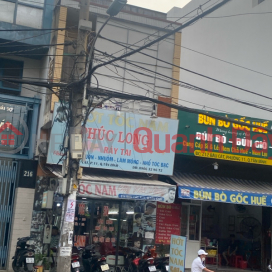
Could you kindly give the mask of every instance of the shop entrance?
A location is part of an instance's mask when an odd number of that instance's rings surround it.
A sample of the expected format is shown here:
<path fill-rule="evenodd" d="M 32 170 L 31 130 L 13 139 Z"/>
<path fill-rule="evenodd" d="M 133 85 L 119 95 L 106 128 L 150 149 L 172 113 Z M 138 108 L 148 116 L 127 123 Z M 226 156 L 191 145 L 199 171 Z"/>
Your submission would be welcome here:
<path fill-rule="evenodd" d="M 203 201 L 202 204 L 202 217 L 201 240 L 201 247 L 209 253 L 206 263 L 207 266 L 217 266 L 225 269 L 229 267 L 232 269 L 243 269 L 262 270 L 262 263 L 264 267 L 270 258 L 270 254 L 271 240 L 269 231 L 270 225 L 270 216 L 264 217 L 264 208 L 262 207 L 236 204 L 231 204 Z M 266 225 L 262 224 L 266 221 Z"/>
<path fill-rule="evenodd" d="M 129 247 L 134 247 L 145 251 L 146 247 L 155 246 L 156 217 L 156 213 L 158 202 L 152 201 L 136 201 L 106 200 L 99 200 L 82 198 L 78 198 L 75 219 L 74 242 L 74 246 L 79 247 L 93 246 L 95 252 L 106 257 L 106 261 L 109 265 L 111 271 L 115 271 L 116 265 L 121 269 L 127 265 L 125 257 L 122 254 L 122 248 Z M 169 246 L 165 245 L 161 250 L 165 250 L 169 254 Z"/>
<path fill-rule="evenodd" d="M 201 202 L 194 201 L 196 202 L 192 203 L 185 203 L 187 202 L 182 203 L 181 220 L 181 236 L 185 236 L 187 238 L 186 251 L 186 258 L 185 262 L 186 264 L 186 268 L 191 268 L 191 264 L 193 260 L 194 260 L 196 256 L 196 252 L 199 250 L 201 237 Z"/>

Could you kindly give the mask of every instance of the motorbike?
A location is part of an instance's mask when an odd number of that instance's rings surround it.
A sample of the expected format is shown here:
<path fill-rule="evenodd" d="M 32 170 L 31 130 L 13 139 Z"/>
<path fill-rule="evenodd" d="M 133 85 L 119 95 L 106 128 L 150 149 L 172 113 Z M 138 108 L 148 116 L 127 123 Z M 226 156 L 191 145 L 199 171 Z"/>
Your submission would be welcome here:
<path fill-rule="evenodd" d="M 99 253 L 100 252 L 95 251 L 94 245 L 89 245 L 91 246 L 86 246 L 82 254 L 82 261 L 84 269 L 85 272 L 109 272 L 109 266 L 106 262 L 106 258 Z"/>
<path fill-rule="evenodd" d="M 158 271 L 164 272 L 168 272 L 169 270 L 169 257 L 158 257 L 160 258 L 155 258 L 154 263 L 154 264 L 156 267 L 157 271 L 160 270 Z"/>
<path fill-rule="evenodd" d="M 80 253 L 81 249 L 76 247 L 74 247 L 72 248 L 71 263 L 71 271 L 74 272 L 79 272 L 83 270 L 83 268 L 81 264 L 80 257 Z"/>
<path fill-rule="evenodd" d="M 33 248 L 28 244 L 28 241 L 32 238 L 28 237 L 21 237 L 23 238 L 18 238 L 18 242 L 17 240 L 15 255 L 11 258 L 13 259 L 12 263 L 12 267 L 15 272 L 29 271 L 33 272 L 34 261 L 34 257 L 35 253 Z"/>

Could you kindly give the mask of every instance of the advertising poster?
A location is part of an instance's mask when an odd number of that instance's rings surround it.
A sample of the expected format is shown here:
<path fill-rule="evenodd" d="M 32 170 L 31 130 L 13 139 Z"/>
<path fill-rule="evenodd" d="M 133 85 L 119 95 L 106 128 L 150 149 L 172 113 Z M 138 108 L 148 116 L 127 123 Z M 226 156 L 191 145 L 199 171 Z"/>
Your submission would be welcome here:
<path fill-rule="evenodd" d="M 52 225 L 48 225 L 50 224 L 46 225 L 45 224 L 44 233 L 43 240 L 43 244 L 50 244 L 51 240 Z"/>
<path fill-rule="evenodd" d="M 185 270 L 185 266 L 186 246 L 186 237 L 174 235 L 171 235 L 170 253 L 169 262 L 169 267 L 171 272 L 184 272 Z"/>
<path fill-rule="evenodd" d="M 74 222 L 75 215 L 75 211 L 76 201 L 73 199 L 68 199 L 68 201 L 66 215 L 65 221 L 68 222 Z"/>
<path fill-rule="evenodd" d="M 147 115 L 141 115 L 129 112 L 122 112 L 117 115 L 117 111 L 101 109 L 95 109 L 89 116 L 86 125 L 86 129 L 83 133 L 83 147 L 85 156 L 81 161 L 80 165 L 83 167 L 89 167 L 124 171 L 141 172 L 165 175 L 172 175 L 176 143 L 176 137 L 178 126 L 178 120 L 163 118 L 151 118 Z M 53 118 L 54 122 L 51 132 L 48 154 L 47 159 L 47 163 L 54 164 L 61 163 L 60 159 L 63 155 L 58 146 L 63 143 L 63 134 L 66 128 L 65 111 L 64 107 L 59 103 L 55 103 Z"/>
<path fill-rule="evenodd" d="M 181 230 L 181 205 L 179 204 L 173 204 L 157 203 L 157 209 L 156 228 L 155 243 L 157 244 L 161 244 L 161 243 L 170 245 L 171 235 L 176 235 L 180 234 Z"/>

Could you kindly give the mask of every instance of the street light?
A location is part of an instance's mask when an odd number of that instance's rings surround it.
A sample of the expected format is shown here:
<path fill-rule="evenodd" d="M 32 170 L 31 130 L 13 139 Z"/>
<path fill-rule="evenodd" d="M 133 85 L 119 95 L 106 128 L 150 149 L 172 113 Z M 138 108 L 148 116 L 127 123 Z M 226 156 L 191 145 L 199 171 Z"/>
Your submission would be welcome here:
<path fill-rule="evenodd" d="M 112 17 L 117 15 L 122 9 L 126 4 L 127 2 L 127 0 L 114 0 L 110 6 L 109 7 L 107 11 L 108 12 L 106 13 Z"/>

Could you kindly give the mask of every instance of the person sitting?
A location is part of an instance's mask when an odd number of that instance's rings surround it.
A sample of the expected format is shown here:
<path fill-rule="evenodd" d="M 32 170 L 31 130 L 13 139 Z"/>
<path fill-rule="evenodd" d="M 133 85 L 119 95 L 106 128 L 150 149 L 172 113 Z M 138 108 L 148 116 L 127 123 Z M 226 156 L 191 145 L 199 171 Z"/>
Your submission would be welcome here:
<path fill-rule="evenodd" d="M 231 256 L 235 256 L 237 252 L 238 248 L 238 243 L 235 239 L 235 235 L 233 234 L 231 234 L 230 237 L 230 242 L 227 250 L 223 252 L 223 256 L 226 262 L 227 267 L 229 264 L 229 259 Z"/>

